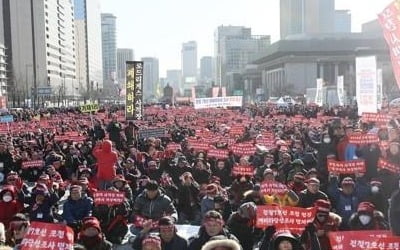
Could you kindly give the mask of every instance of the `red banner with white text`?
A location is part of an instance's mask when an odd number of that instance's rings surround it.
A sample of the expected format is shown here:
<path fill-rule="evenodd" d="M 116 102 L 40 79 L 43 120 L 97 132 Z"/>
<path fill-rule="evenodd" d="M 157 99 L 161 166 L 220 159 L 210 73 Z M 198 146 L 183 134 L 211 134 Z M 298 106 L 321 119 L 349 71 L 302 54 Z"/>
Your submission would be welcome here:
<path fill-rule="evenodd" d="M 331 245 L 332 249 L 337 250 L 391 250 L 400 250 L 400 237 L 393 236 L 390 231 L 342 231 L 340 232 L 330 232 L 328 235 Z"/>
<path fill-rule="evenodd" d="M 343 174 L 366 173 L 366 168 L 365 161 L 363 160 L 343 161 L 339 161 L 329 160 L 327 162 L 328 167 L 328 171 L 332 173 Z"/>

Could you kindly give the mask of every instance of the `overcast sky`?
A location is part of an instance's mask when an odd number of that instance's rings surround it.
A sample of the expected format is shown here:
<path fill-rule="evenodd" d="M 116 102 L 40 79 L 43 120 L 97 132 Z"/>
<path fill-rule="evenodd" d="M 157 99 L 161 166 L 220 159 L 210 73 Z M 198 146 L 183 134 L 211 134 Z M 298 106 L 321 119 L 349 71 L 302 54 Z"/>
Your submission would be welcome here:
<path fill-rule="evenodd" d="M 117 18 L 117 39 L 119 48 L 130 48 L 134 49 L 136 59 L 147 56 L 158 57 L 160 62 L 160 76 L 165 76 L 167 69 L 179 69 L 181 64 L 181 56 L 180 51 L 183 42 L 194 40 L 198 42 L 198 60 L 203 56 L 214 55 L 214 32 L 219 25 L 235 25 L 251 27 L 254 35 L 271 35 L 273 41 L 277 41 L 279 37 L 279 0 L 100 0 L 102 12 L 113 13 Z M 361 31 L 361 24 L 376 18 L 377 14 L 383 10 L 393 0 L 336 0 L 336 9 L 349 9 L 352 13 L 352 31 Z"/>

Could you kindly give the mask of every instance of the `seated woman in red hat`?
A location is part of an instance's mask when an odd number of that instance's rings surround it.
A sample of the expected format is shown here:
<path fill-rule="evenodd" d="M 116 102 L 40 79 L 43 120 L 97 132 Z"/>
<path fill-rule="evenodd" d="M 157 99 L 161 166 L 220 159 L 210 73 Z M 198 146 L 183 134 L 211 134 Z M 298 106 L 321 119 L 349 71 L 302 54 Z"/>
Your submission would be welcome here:
<path fill-rule="evenodd" d="M 383 213 L 375 209 L 375 207 L 372 203 L 368 202 L 361 202 L 358 206 L 357 212 L 352 215 L 349 220 L 349 225 L 350 229 L 355 231 L 362 230 L 388 230 L 389 228 L 388 222 L 385 219 Z"/>
<path fill-rule="evenodd" d="M 96 217 L 87 217 L 83 219 L 83 224 L 80 232 L 78 236 L 78 243 L 86 247 L 86 249 L 92 249 L 111 250 L 112 248 L 112 243 L 108 242 L 105 238 L 104 234 L 102 232 L 99 221 Z"/>

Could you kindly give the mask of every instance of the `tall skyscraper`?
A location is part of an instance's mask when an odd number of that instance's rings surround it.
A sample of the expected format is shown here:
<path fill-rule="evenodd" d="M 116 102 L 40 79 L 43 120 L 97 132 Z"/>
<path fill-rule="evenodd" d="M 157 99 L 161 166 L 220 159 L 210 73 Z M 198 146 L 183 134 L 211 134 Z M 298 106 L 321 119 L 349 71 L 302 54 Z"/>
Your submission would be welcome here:
<path fill-rule="evenodd" d="M 118 91 L 117 80 L 117 52 L 116 29 L 116 17 L 112 14 L 106 13 L 102 13 L 101 16 L 102 45 L 103 71 L 103 91 L 106 96 L 113 96 L 117 95 Z"/>
<path fill-rule="evenodd" d="M 75 42 L 76 48 L 76 58 L 77 80 L 79 88 L 79 93 L 91 96 L 92 91 L 96 91 L 103 88 L 103 83 L 102 47 L 101 32 L 101 17 L 100 4 L 98 0 L 74 0 L 75 8 L 75 28 L 76 38 Z"/>
<path fill-rule="evenodd" d="M 299 34 L 307 34 L 330 33 L 334 32 L 335 22 L 335 0 L 280 0 L 280 27 L 281 39 L 285 39 L 287 36 Z"/>
<path fill-rule="evenodd" d="M 352 25 L 351 18 L 351 14 L 350 10 L 335 10 L 335 32 L 338 33 L 351 33 L 351 23 Z"/>
<path fill-rule="evenodd" d="M 69 0 L 50 1 L 44 0 L 23 0 L 19 1 L 9 0 L 1 0 L 2 10 L 0 21 L 3 28 L 7 62 L 7 74 L 9 81 L 9 98 L 11 102 L 18 100 L 30 99 L 34 101 L 36 95 L 33 90 L 38 87 L 51 87 L 52 91 L 52 95 L 66 97 L 74 95 L 75 89 L 77 87 L 76 80 L 75 40 L 74 19 L 74 9 L 73 2 Z"/>
<path fill-rule="evenodd" d="M 142 60 L 144 65 L 143 74 L 143 100 L 145 101 L 149 101 L 158 97 L 159 93 L 159 61 L 157 58 L 149 57 L 143 57 Z"/>
<path fill-rule="evenodd" d="M 181 67 L 182 67 L 183 88 L 186 89 L 190 89 L 197 84 L 197 43 L 194 41 L 190 41 L 186 43 L 183 43 L 182 48 L 181 54 L 182 56 L 182 63 Z"/>
<path fill-rule="evenodd" d="M 215 85 L 224 86 L 232 93 L 235 88 L 233 81 L 228 81 L 228 75 L 239 73 L 243 70 L 248 63 L 256 59 L 262 55 L 270 45 L 271 41 L 270 36 L 256 36 L 251 34 L 251 28 L 248 28 L 240 26 L 219 26 L 215 34 L 215 48 L 214 46 L 216 64 L 215 65 L 216 72 Z"/>
<path fill-rule="evenodd" d="M 211 84 L 214 79 L 213 70 L 213 57 L 209 56 L 205 56 L 200 59 L 200 79 L 201 85 L 208 87 L 211 87 Z"/>
<path fill-rule="evenodd" d="M 180 70 L 176 70 L 167 70 L 166 74 L 167 76 L 166 82 L 173 88 L 174 92 L 175 93 L 179 93 L 181 92 L 182 84 L 181 85 L 182 77 L 182 71 Z"/>
<path fill-rule="evenodd" d="M 118 78 L 118 82 L 123 86 L 125 85 L 126 81 L 126 61 L 133 61 L 134 59 L 134 53 L 133 49 L 123 48 L 118 48 L 117 51 L 117 60 Z"/>

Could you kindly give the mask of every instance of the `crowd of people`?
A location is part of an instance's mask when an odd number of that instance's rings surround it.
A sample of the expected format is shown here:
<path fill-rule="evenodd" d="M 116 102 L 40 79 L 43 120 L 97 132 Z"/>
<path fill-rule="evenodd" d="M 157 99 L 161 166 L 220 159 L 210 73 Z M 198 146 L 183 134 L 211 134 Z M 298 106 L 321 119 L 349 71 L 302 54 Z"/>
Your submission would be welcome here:
<path fill-rule="evenodd" d="M 106 250 L 123 243 L 128 232 L 134 235 L 128 243 L 134 250 L 256 250 L 333 250 L 329 234 L 333 232 L 390 230 L 393 235 L 400 237 L 400 114 L 398 109 L 384 110 L 380 114 L 391 118 L 385 121 L 367 121 L 358 116 L 355 107 L 337 107 L 330 109 L 304 105 L 296 105 L 283 108 L 268 105 L 233 109 L 215 109 L 195 110 L 191 107 L 146 107 L 144 119 L 140 121 L 125 121 L 123 107 L 106 107 L 91 115 L 82 113 L 77 109 L 18 110 L 8 114 L 14 116 L 14 122 L 0 125 L 0 249 L 20 249 L 31 224 L 35 222 L 63 224 L 74 230 L 74 249 Z M 260 227 L 260 210 L 265 207 L 314 209 L 315 216 L 304 224 L 300 231 L 283 228 L 275 223 Z M 352 173 L 335 172 L 328 166 L 331 161 L 342 162 L 364 161 L 365 170 Z M 124 199 L 116 204 L 97 203 L 96 196 L 101 190 L 124 194 Z M 197 234 L 187 239 L 178 234 L 177 225 L 200 226 Z M 375 135 L 378 141 L 354 143 L 350 139 L 351 135 L 364 136 Z M 266 182 L 281 187 L 279 192 L 264 189 Z M 165 133 L 151 135 L 152 128 L 165 129 Z"/>

